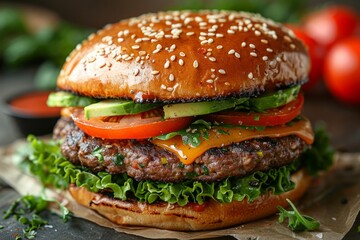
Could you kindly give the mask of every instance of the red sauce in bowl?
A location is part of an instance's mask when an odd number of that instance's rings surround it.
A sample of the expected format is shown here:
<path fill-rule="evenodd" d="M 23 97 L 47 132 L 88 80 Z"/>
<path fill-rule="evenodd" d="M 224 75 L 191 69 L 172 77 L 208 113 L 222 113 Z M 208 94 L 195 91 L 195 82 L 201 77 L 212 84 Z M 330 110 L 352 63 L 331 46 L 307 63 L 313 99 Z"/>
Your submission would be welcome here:
<path fill-rule="evenodd" d="M 39 91 L 37 92 L 29 92 L 10 100 L 9 103 L 11 109 L 19 113 L 38 117 L 53 117 L 60 116 L 61 107 L 48 107 L 46 104 L 48 96 L 51 93 L 48 91 Z"/>

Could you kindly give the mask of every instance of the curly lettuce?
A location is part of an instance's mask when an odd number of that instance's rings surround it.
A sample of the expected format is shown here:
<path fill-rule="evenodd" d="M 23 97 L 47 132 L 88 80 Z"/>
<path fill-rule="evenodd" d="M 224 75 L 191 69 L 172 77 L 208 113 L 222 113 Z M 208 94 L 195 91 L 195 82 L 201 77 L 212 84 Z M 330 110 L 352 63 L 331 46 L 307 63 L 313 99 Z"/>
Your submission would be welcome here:
<path fill-rule="evenodd" d="M 38 178 L 43 185 L 63 189 L 69 188 L 69 184 L 74 184 L 79 187 L 84 187 L 92 192 L 100 192 L 104 190 L 111 190 L 113 193 L 113 197 L 122 200 L 126 200 L 130 198 L 134 198 L 142 202 L 153 203 L 160 200 L 169 203 L 183 206 L 190 202 L 202 204 L 207 200 L 212 199 L 224 203 L 229 203 L 233 201 L 241 201 L 245 199 L 250 202 L 253 201 L 261 195 L 271 191 L 272 193 L 279 194 L 289 191 L 294 188 L 294 184 L 290 179 L 290 174 L 296 170 L 296 163 L 265 172 L 258 171 L 242 178 L 227 178 L 221 181 L 209 183 L 205 182 L 192 180 L 176 183 L 168 183 L 148 180 L 140 181 L 136 181 L 125 174 L 120 174 L 112 175 L 106 172 L 92 173 L 83 167 L 74 165 L 63 157 L 60 151 L 60 146 L 54 142 L 45 142 L 40 140 L 33 136 L 27 137 L 31 145 L 32 151 L 23 162 L 29 171 Z"/>

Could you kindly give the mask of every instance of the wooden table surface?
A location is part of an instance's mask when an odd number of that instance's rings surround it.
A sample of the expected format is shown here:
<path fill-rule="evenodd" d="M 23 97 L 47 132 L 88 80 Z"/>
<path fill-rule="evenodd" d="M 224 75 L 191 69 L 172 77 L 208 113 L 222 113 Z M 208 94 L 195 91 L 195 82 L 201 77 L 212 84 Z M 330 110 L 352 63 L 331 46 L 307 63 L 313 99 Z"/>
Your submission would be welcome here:
<path fill-rule="evenodd" d="M 315 125 L 321 123 L 325 124 L 331 136 L 333 145 L 336 150 L 344 152 L 360 152 L 360 107 L 349 106 L 335 100 L 326 90 L 324 86 L 321 85 L 305 94 L 305 102 L 304 113 Z M 45 212 L 53 228 L 43 228 L 39 230 L 36 239 L 49 239 L 50 235 L 52 239 L 142 239 L 142 238 L 121 233 L 115 233 L 113 230 L 101 227 L 85 220 L 74 218 L 70 224 L 63 224 L 60 218 L 49 213 Z M 9 95 L 15 92 L 33 87 L 32 80 L 35 72 L 33 68 L 17 72 L 0 73 L 0 98 L 4 98 Z M 4 146 L 22 137 L 13 122 L 0 111 L 0 146 Z M 5 220 L 0 219 L 0 225 L 6 227 L 0 231 L 0 239 L 14 239 L 15 233 L 21 233 L 22 225 L 11 219 Z M 6 210 L 14 199 L 20 196 L 16 192 L 4 183 L 0 181 L 0 211 Z M 344 239 L 355 239 L 360 237 L 355 228 L 360 225 L 360 214 L 358 217 L 351 231 L 346 235 Z M 221 239 L 232 239 L 230 236 Z"/>

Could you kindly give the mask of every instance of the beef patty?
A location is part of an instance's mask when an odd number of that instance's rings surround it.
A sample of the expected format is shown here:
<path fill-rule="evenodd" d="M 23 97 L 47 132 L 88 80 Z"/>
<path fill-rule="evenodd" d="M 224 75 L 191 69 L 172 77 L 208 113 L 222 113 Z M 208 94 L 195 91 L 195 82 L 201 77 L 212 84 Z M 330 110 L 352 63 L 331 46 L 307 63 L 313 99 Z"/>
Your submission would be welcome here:
<path fill-rule="evenodd" d="M 74 123 L 71 119 L 65 118 L 61 118 L 55 127 L 54 132 L 54 138 L 57 140 L 62 140 L 61 149 L 63 155 L 74 164 L 84 166 L 95 172 L 106 171 L 112 174 L 126 173 L 137 180 L 153 180 L 171 182 L 176 182 L 188 179 L 198 180 L 211 182 L 221 180 L 230 176 L 244 176 L 255 171 L 266 171 L 272 168 L 279 167 L 290 163 L 297 158 L 307 147 L 306 143 L 301 139 L 294 135 L 277 138 L 263 138 L 253 139 L 233 144 L 219 148 L 210 149 L 197 158 L 192 164 L 188 165 L 182 164 L 176 155 L 151 143 L 149 140 L 112 140 L 96 138 L 90 136 L 82 132 Z"/>

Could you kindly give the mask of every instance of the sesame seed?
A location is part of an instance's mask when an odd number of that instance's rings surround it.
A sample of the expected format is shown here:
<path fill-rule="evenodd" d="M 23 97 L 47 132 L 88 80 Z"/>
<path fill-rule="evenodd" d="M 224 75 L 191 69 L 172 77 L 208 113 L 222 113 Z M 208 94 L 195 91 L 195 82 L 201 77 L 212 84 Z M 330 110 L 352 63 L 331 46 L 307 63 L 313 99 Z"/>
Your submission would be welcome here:
<path fill-rule="evenodd" d="M 165 90 L 167 87 L 163 84 L 161 84 L 160 88 Z"/>
<path fill-rule="evenodd" d="M 219 38 L 225 37 L 224 36 L 224 35 L 219 33 L 218 32 L 215 36 Z"/>
<path fill-rule="evenodd" d="M 266 60 L 267 62 L 268 58 L 267 56 L 263 56 L 262 58 L 265 62 Z"/>
<path fill-rule="evenodd" d="M 211 67 L 211 72 L 215 72 L 216 70 L 212 68 Z"/>
<path fill-rule="evenodd" d="M 230 86 L 230 83 L 229 82 L 225 82 L 226 87 L 227 86 Z"/>
<path fill-rule="evenodd" d="M 272 52 L 274 51 L 270 48 L 267 48 L 266 51 L 268 52 Z"/>
<path fill-rule="evenodd" d="M 209 38 L 208 41 L 208 43 L 213 43 L 215 41 L 211 38 Z"/>
<path fill-rule="evenodd" d="M 211 84 L 215 82 L 214 81 L 213 79 L 210 79 L 206 80 L 206 84 L 207 83 Z"/>
<path fill-rule="evenodd" d="M 290 48 L 293 49 L 297 48 L 296 47 L 295 44 L 290 44 Z"/>
<path fill-rule="evenodd" d="M 119 38 L 116 40 L 120 43 L 124 41 L 124 38 Z"/>
<path fill-rule="evenodd" d="M 139 43 L 143 41 L 141 38 L 139 38 L 135 40 L 135 43 Z"/>
<path fill-rule="evenodd" d="M 200 21 L 199 26 L 201 26 L 203 27 L 207 25 L 207 22 L 201 22 Z"/>
<path fill-rule="evenodd" d="M 161 51 L 159 50 L 161 49 L 156 49 L 151 53 L 155 54 Z"/>
<path fill-rule="evenodd" d="M 255 45 L 253 44 L 249 44 L 249 47 L 255 49 Z"/>
<path fill-rule="evenodd" d="M 285 41 L 290 42 L 292 41 L 290 37 L 286 35 L 283 37 Z"/>
<path fill-rule="evenodd" d="M 169 75 L 169 80 L 172 81 L 174 81 L 174 75 L 172 74 Z"/>
<path fill-rule="evenodd" d="M 222 45 L 219 45 L 215 48 L 220 49 L 224 48 L 223 47 Z"/>
<path fill-rule="evenodd" d="M 171 61 L 175 61 L 176 60 L 176 56 L 174 55 L 173 54 L 170 58 Z"/>
<path fill-rule="evenodd" d="M 216 60 L 216 58 L 214 57 L 209 57 L 209 60 L 213 62 L 217 61 Z"/>
<path fill-rule="evenodd" d="M 165 70 L 166 69 L 170 67 L 170 61 L 168 60 L 167 59 L 164 65 Z"/>
<path fill-rule="evenodd" d="M 208 40 L 204 40 L 199 43 L 202 45 L 209 43 L 208 42 Z"/>
<path fill-rule="evenodd" d="M 261 32 L 257 30 L 254 31 L 256 32 L 254 32 L 256 36 L 260 36 L 261 34 Z"/>
<path fill-rule="evenodd" d="M 106 62 L 102 59 L 101 59 L 98 64 L 98 67 L 101 68 L 105 67 L 106 66 Z"/>
<path fill-rule="evenodd" d="M 281 62 L 282 61 L 280 57 L 278 55 L 276 58 L 276 61 Z"/>
<path fill-rule="evenodd" d="M 181 59 L 179 59 L 178 62 L 180 66 L 183 66 L 184 65 L 184 61 Z"/>
<path fill-rule="evenodd" d="M 233 49 L 229 50 L 228 54 L 230 54 L 230 55 L 235 53 L 235 51 L 236 50 Z"/>
<path fill-rule="evenodd" d="M 223 74 L 227 74 L 226 73 L 224 69 L 219 69 L 218 71 L 219 73 L 225 75 Z"/>
<path fill-rule="evenodd" d="M 159 71 L 155 70 L 154 70 L 150 73 L 153 75 L 158 75 L 159 73 Z"/>
<path fill-rule="evenodd" d="M 139 54 L 141 56 L 146 55 L 146 51 L 139 51 L 138 55 Z"/>
<path fill-rule="evenodd" d="M 228 29 L 227 32 L 229 34 L 235 34 L 235 31 L 231 29 Z"/>
<path fill-rule="evenodd" d="M 244 47 L 246 47 L 246 42 L 242 42 L 241 46 Z"/>
<path fill-rule="evenodd" d="M 167 87 L 167 89 L 166 90 L 170 92 L 174 91 L 173 90 L 173 88 L 171 87 Z"/>
<path fill-rule="evenodd" d="M 138 45 L 134 45 L 133 44 L 132 49 L 139 49 L 141 47 Z"/>
<path fill-rule="evenodd" d="M 137 68 L 135 69 L 134 70 L 134 74 L 136 77 L 139 73 L 141 71 Z"/>
<path fill-rule="evenodd" d="M 170 51 L 174 51 L 176 47 L 175 43 L 174 45 L 173 43 L 170 48 Z"/>
<path fill-rule="evenodd" d="M 198 61 L 196 59 L 193 63 L 193 67 L 196 68 L 198 68 Z"/>
<path fill-rule="evenodd" d="M 195 34 L 194 32 L 187 32 L 186 34 L 187 36 L 191 36 Z"/>
<path fill-rule="evenodd" d="M 251 71 L 248 75 L 249 80 L 250 79 L 253 79 L 253 73 Z"/>
<path fill-rule="evenodd" d="M 201 41 L 206 40 L 206 37 L 202 36 L 199 36 L 199 40 Z"/>
<path fill-rule="evenodd" d="M 160 49 L 162 49 L 162 45 L 161 44 L 157 44 L 156 49 L 162 50 Z"/>
<path fill-rule="evenodd" d="M 261 42 L 265 44 L 268 44 L 268 41 L 265 39 L 261 39 Z"/>
<path fill-rule="evenodd" d="M 240 58 L 240 54 L 238 52 L 234 52 L 236 53 L 234 54 L 236 58 Z"/>
<path fill-rule="evenodd" d="M 254 57 L 257 57 L 257 54 L 254 52 L 250 52 L 250 55 Z"/>
<path fill-rule="evenodd" d="M 187 55 L 183 52 L 181 52 L 178 54 L 182 57 L 185 57 Z"/>

